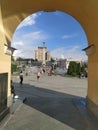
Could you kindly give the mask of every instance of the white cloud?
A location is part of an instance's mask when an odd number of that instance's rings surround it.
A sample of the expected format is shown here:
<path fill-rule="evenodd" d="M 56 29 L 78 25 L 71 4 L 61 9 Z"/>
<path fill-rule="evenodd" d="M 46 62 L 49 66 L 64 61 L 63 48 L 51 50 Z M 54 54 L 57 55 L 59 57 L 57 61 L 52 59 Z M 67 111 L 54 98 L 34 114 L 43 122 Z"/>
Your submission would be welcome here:
<path fill-rule="evenodd" d="M 26 45 L 25 48 L 20 49 L 22 50 L 16 50 L 13 55 L 13 56 L 17 57 L 30 58 L 34 58 L 34 50 L 38 48 L 32 47 L 27 47 Z"/>
<path fill-rule="evenodd" d="M 20 42 L 14 42 L 13 41 L 12 46 L 18 49 L 22 48 L 24 45 L 22 41 L 18 41 Z"/>
<path fill-rule="evenodd" d="M 25 50 L 18 50 L 14 52 L 13 56 L 17 57 L 18 59 L 18 57 L 27 58 L 33 58 L 34 56 L 34 52 L 33 47 L 31 51 L 31 49 Z"/>
<path fill-rule="evenodd" d="M 34 56 L 34 50 L 38 49 L 37 48 L 37 46 L 28 46 L 28 44 L 26 44 L 21 41 L 17 42 L 14 42 L 13 44 L 13 48 L 14 46 L 17 50 L 14 52 L 13 56 L 18 57 L 31 58 L 35 57 Z"/>
<path fill-rule="evenodd" d="M 36 19 L 38 16 L 38 14 L 36 13 L 33 14 L 24 19 L 20 24 L 17 29 L 19 29 L 25 26 L 30 26 L 35 24 L 36 23 Z"/>
<path fill-rule="evenodd" d="M 33 44 L 40 43 L 44 41 L 46 41 L 46 38 L 47 40 L 50 36 L 43 31 L 41 30 L 38 31 L 26 33 L 24 31 L 23 33 L 17 32 L 16 33 L 13 37 L 12 42 L 12 46 L 16 44 L 17 46 L 17 41 L 19 45 L 20 43 L 20 38 L 21 40 L 21 42 L 24 44 L 29 44 L 27 45 Z M 21 35 L 21 38 L 20 37 Z"/>
<path fill-rule="evenodd" d="M 33 41 L 38 40 L 38 41 L 42 40 L 46 40 L 48 37 L 49 36 L 42 31 L 35 31 L 37 32 L 28 33 L 30 34 L 25 34 L 23 37 L 26 39 L 32 39 Z"/>
<path fill-rule="evenodd" d="M 16 43 L 16 40 L 12 42 L 12 47 L 15 47 L 17 50 L 14 52 L 13 56 L 18 57 L 33 58 L 34 58 L 34 50 L 36 50 L 39 45 L 49 37 L 44 33 L 41 32 L 43 31 L 35 31 L 37 32 L 28 33 L 30 34 L 25 34 L 22 36 L 21 37 L 21 41 L 17 41 Z M 16 39 L 19 40 L 19 37 Z"/>
<path fill-rule="evenodd" d="M 17 36 L 13 37 L 13 40 L 11 44 L 13 48 L 14 47 L 17 48 L 18 50 L 22 50 L 20 49 L 25 50 L 23 49 L 30 47 L 28 48 L 33 48 L 31 47 L 36 48 L 38 47 L 36 46 L 38 46 L 44 42 L 44 40 L 45 42 L 48 37 L 49 37 L 45 32 L 41 31 L 35 31 L 37 32 L 33 32 L 26 34 L 21 35 L 21 39 L 20 41 L 20 37 L 18 33 Z"/>
<path fill-rule="evenodd" d="M 34 50 L 36 50 L 38 46 L 44 42 L 49 36 L 44 32 L 41 30 L 33 32 L 29 33 L 24 34 L 26 33 L 21 34 L 21 41 L 20 38 L 20 33 L 16 33 L 18 34 L 14 36 L 11 44 L 13 48 L 14 46 L 17 50 L 14 52 L 13 56 L 20 57 L 26 57 L 30 58 L 30 57 L 34 58 Z"/>
<path fill-rule="evenodd" d="M 79 34 L 76 33 L 74 34 L 68 35 L 64 35 L 63 34 L 62 39 L 66 39 L 75 37 Z"/>
<path fill-rule="evenodd" d="M 60 56 L 64 55 L 62 56 L 66 58 L 70 58 L 70 57 L 76 60 L 87 60 L 87 57 L 84 52 L 81 51 L 83 50 L 79 51 L 79 46 L 75 46 L 73 47 L 72 47 L 68 49 L 69 48 L 66 49 L 62 47 L 63 48 L 60 48 L 56 49 L 51 52 L 51 56 L 57 58 L 63 58 Z"/>

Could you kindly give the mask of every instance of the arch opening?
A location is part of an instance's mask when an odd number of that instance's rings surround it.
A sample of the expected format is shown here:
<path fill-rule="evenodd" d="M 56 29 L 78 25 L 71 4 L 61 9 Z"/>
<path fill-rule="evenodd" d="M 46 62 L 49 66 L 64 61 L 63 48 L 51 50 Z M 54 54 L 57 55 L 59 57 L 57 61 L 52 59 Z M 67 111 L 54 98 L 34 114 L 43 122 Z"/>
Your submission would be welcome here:
<path fill-rule="evenodd" d="M 45 42 L 47 49 L 49 49 L 51 55 L 51 59 L 52 58 L 59 61 L 60 60 L 64 61 L 65 59 L 66 61 L 66 65 L 65 67 L 67 71 L 68 67 L 68 66 L 71 61 L 73 61 L 77 62 L 81 64 L 83 63 L 87 63 L 87 57 L 83 51 L 82 50 L 83 48 L 87 46 L 87 39 L 83 29 L 77 21 L 71 16 L 62 12 L 58 11 L 50 13 L 40 11 L 29 16 L 19 25 L 14 34 L 12 41 L 12 47 L 18 48 L 17 49 L 16 54 L 14 54 L 19 60 L 19 58 L 26 59 L 24 58 L 31 60 L 29 59 L 35 60 L 34 55 L 34 51 L 38 49 L 39 46 L 43 46 L 43 42 Z M 86 89 L 85 96 L 86 98 L 87 91 Z M 81 95 L 82 97 L 82 92 Z"/>

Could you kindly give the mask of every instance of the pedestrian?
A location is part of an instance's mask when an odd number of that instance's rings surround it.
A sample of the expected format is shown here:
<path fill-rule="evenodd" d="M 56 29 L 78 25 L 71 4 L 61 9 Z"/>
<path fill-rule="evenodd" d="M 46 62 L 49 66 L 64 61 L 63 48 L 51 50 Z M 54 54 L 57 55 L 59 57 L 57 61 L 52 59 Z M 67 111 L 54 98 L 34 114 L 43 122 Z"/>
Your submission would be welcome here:
<path fill-rule="evenodd" d="M 41 75 L 41 73 L 42 72 L 38 71 L 37 75 L 37 79 L 38 81 Z"/>
<path fill-rule="evenodd" d="M 45 73 L 45 69 L 43 67 L 43 73 Z"/>
<path fill-rule="evenodd" d="M 23 82 L 23 72 L 21 70 L 20 75 L 20 83 L 22 86 Z"/>
<path fill-rule="evenodd" d="M 13 97 L 14 98 L 16 94 L 15 95 L 15 90 L 13 84 L 12 83 L 12 79 L 11 81 L 11 93 Z"/>

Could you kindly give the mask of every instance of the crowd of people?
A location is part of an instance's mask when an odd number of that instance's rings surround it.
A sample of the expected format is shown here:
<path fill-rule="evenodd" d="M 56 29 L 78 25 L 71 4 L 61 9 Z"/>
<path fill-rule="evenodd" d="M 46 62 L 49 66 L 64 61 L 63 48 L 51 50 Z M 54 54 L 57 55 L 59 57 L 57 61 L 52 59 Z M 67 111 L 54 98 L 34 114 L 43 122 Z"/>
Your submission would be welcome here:
<path fill-rule="evenodd" d="M 53 71 L 51 66 L 46 67 L 45 68 L 43 67 L 39 67 L 37 74 L 37 80 L 39 80 L 42 74 L 48 74 L 46 75 L 50 76 L 55 73 L 53 72 L 55 71 Z"/>

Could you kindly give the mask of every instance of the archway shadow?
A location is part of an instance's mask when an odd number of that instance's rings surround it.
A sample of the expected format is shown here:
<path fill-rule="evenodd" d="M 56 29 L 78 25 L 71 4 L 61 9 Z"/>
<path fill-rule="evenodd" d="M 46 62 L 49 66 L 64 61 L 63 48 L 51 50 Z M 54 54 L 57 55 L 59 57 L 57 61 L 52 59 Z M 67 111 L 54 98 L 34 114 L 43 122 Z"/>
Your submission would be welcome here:
<path fill-rule="evenodd" d="M 64 124 L 66 124 L 71 127 L 75 129 L 76 130 L 86 130 L 86 126 L 87 127 L 83 117 L 77 108 L 75 104 L 74 100 L 83 99 L 85 99 L 81 97 L 77 96 L 75 96 L 70 94 L 58 92 L 57 91 L 51 90 L 44 88 L 40 88 L 36 86 L 28 85 L 30 84 L 25 84 L 22 86 L 21 87 L 18 83 L 14 83 L 15 88 L 16 92 L 19 96 L 24 96 L 26 97 L 26 101 L 23 103 L 45 114 L 63 123 Z"/>

